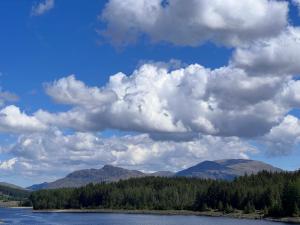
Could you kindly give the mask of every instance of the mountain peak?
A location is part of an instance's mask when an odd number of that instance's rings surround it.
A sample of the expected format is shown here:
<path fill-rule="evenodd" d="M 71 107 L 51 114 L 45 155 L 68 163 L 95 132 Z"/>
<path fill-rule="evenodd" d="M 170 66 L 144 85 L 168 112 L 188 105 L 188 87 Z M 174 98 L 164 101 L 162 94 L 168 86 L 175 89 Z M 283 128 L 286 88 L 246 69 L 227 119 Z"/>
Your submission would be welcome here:
<path fill-rule="evenodd" d="M 244 159 L 225 159 L 221 160 L 217 160 L 214 162 L 219 163 L 225 165 L 225 164 L 228 165 L 233 164 L 244 163 L 253 162 L 256 160 Z M 255 161 L 258 162 L 260 161 Z"/>
<path fill-rule="evenodd" d="M 218 170 L 226 168 L 221 164 L 216 161 L 204 161 L 200 163 L 190 168 L 192 168 L 196 170 L 200 169 L 204 169 L 208 170 L 206 169 L 217 170 Z"/>
<path fill-rule="evenodd" d="M 204 161 L 196 165 L 186 169 L 178 172 L 176 175 L 177 176 L 196 177 L 206 179 L 220 179 L 231 180 L 236 177 L 241 176 L 245 174 L 255 174 L 263 170 L 268 171 L 275 172 L 282 171 L 281 169 L 277 168 L 265 163 L 259 161 L 244 159 L 225 159 L 227 160 L 208 161 Z"/>
<path fill-rule="evenodd" d="M 175 174 L 168 171 L 160 171 L 153 173 L 145 173 L 135 170 L 131 170 L 111 165 L 105 165 L 100 169 L 88 169 L 75 171 L 69 174 L 64 178 L 55 181 L 50 183 L 44 183 L 40 185 L 34 185 L 28 188 L 33 190 L 42 189 L 52 189 L 66 187 L 78 187 L 86 185 L 90 183 L 115 182 L 121 180 L 140 177 L 151 176 L 170 177 L 175 176 L 194 177 L 206 179 L 220 179 L 231 180 L 238 176 L 241 176 L 245 174 L 255 174 L 263 170 L 274 172 L 281 171 L 280 169 L 259 161 L 244 159 L 225 159 L 227 160 L 208 161 L 204 161 L 196 165 L 181 171 Z"/>
<path fill-rule="evenodd" d="M 105 165 L 101 168 L 104 170 L 118 169 L 124 169 L 119 167 L 118 167 L 108 164 L 106 165 Z"/>

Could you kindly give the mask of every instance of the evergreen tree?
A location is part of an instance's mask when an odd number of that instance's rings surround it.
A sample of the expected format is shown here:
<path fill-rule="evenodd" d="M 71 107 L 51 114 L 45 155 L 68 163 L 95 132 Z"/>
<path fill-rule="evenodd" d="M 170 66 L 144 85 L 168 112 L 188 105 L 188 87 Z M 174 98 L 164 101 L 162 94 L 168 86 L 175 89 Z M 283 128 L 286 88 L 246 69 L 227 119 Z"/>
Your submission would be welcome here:
<path fill-rule="evenodd" d="M 190 178 L 180 178 L 176 177 L 172 178 L 148 177 L 125 180 L 113 183 L 91 184 L 84 187 L 76 188 L 67 188 L 52 190 L 42 190 L 31 193 L 30 199 L 33 205 L 34 209 L 58 209 L 73 208 L 77 209 L 84 208 L 133 209 L 166 210 L 192 210 L 201 211 L 216 210 L 231 214 L 235 210 L 242 210 L 246 213 L 252 213 L 258 210 L 266 216 L 280 217 L 283 216 L 299 216 L 300 198 L 300 171 L 292 173 L 283 172 L 281 173 L 272 173 L 265 171 L 255 175 L 251 175 L 237 178 L 233 181 L 224 181 L 206 180 Z"/>

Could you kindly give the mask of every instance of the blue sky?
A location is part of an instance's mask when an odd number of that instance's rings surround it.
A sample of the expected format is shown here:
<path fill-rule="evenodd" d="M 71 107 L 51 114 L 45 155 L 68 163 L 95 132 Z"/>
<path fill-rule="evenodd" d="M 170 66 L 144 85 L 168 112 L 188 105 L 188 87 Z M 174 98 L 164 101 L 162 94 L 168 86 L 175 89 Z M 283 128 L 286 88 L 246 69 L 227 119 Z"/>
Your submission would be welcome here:
<path fill-rule="evenodd" d="M 208 38 L 195 45 L 187 43 L 183 44 L 173 43 L 166 38 L 161 40 L 145 29 L 140 28 L 141 37 L 132 43 L 119 46 L 111 43 L 112 36 L 104 37 L 98 33 L 109 29 L 109 23 L 119 24 L 107 17 L 105 21 L 98 19 L 108 1 L 101 0 L 77 1 L 69 1 L 55 0 L 54 6 L 40 15 L 32 15 L 33 8 L 46 1 L 29 1 L 5 0 L 0 2 L 0 25 L 1 29 L 0 42 L 0 82 L 1 90 L 13 93 L 20 98 L 17 102 L 6 101 L 1 107 L 2 109 L 10 105 L 15 105 L 20 111 L 29 116 L 34 116 L 39 109 L 51 113 L 66 112 L 77 107 L 72 104 L 58 104 L 62 101 L 58 96 L 49 95 L 45 89 L 45 85 L 55 81 L 75 74 L 76 80 L 82 82 L 88 87 L 103 87 L 108 83 L 111 76 L 119 72 L 129 75 L 143 64 L 158 62 L 168 62 L 172 60 L 180 60 L 182 69 L 192 64 L 198 64 L 208 69 L 215 69 L 227 66 L 237 48 L 243 48 L 239 45 L 223 43 L 222 41 Z M 0 155 L 0 161 L 3 163 L 15 158 L 20 164 L 5 170 L 0 179 L 10 181 L 22 185 L 26 185 L 46 179 L 50 180 L 61 176 L 74 169 L 88 168 L 89 162 L 79 163 L 79 159 L 63 171 L 45 171 L 41 169 L 29 169 L 25 174 L 20 174 L 20 170 L 29 160 L 24 156 L 27 149 L 20 144 L 18 140 L 35 136 L 37 131 L 31 132 L 26 131 L 12 132 L 5 123 L 0 136 L 1 145 L 3 149 Z M 292 151 L 286 151 L 282 154 L 272 154 L 258 138 L 241 137 L 242 141 L 260 150 L 255 153 L 251 151 L 242 153 L 251 158 L 265 161 L 282 168 L 292 170 L 300 167 L 299 161 L 300 157 L 299 148 L 296 143 Z M 144 134 L 152 134 L 156 132 L 150 129 L 142 130 L 126 124 L 126 129 L 112 125 L 105 125 L 105 129 L 99 128 L 82 128 L 48 123 L 49 129 L 57 129 L 65 135 L 72 135 L 78 132 L 91 133 L 96 136 L 107 138 L 112 142 L 111 138 L 127 135 L 132 136 Z M 99 162 L 91 162 L 92 167 L 100 167 L 107 162 L 131 168 L 138 168 L 142 165 L 138 163 L 125 164 L 126 160 L 130 161 L 130 157 L 117 161 L 105 160 L 105 155 L 101 155 Z M 289 3 L 288 26 L 297 27 L 300 23 L 300 19 L 296 5 Z M 205 154 L 196 160 L 222 158 L 221 152 L 217 154 Z M 290 114 L 296 118 L 300 118 L 300 110 L 292 106 Z M 142 167 L 145 170 L 163 169 L 159 165 Z M 185 160 L 185 164 L 173 165 L 166 169 L 175 169 L 189 165 Z M 68 159 L 68 149 L 64 150 L 65 156 L 56 159 L 59 161 Z M 229 156 L 238 157 L 239 155 L 225 153 L 224 158 Z M 224 130 L 224 134 L 216 135 L 221 138 L 228 136 Z M 29 149 L 30 154 L 40 155 L 39 153 Z M 208 135 L 202 132 L 193 131 L 199 135 Z M 172 160 L 164 156 L 166 164 Z M 297 140 L 297 133 L 292 137 Z M 163 140 L 163 142 L 175 141 L 173 140 Z M 88 148 L 84 154 L 88 154 Z M 174 155 L 178 154 L 174 149 Z M 143 161 L 144 165 L 148 161 Z"/>
<path fill-rule="evenodd" d="M 35 110 L 42 107 L 55 110 L 56 105 L 47 104 L 50 98 L 44 98 L 42 86 L 44 82 L 51 81 L 70 74 L 76 74 L 77 78 L 90 85 L 102 85 L 106 83 L 110 75 L 120 72 L 131 73 L 141 61 L 168 61 L 172 59 L 177 59 L 189 64 L 199 63 L 212 68 L 224 65 L 228 60 L 231 50 L 226 48 L 217 48 L 212 44 L 206 44 L 198 48 L 184 47 L 175 47 L 170 44 L 149 44 L 147 41 L 123 48 L 116 47 L 109 44 L 95 32 L 105 26 L 97 18 L 104 6 L 105 1 L 90 0 L 88 5 L 80 1 L 72 1 L 72 7 L 69 7 L 69 1 L 57 1 L 54 9 L 42 16 L 38 17 L 30 16 L 31 7 L 37 1 L 25 1 L 21 3 L 16 1 L 2 1 L 0 7 L 2 20 L 1 25 L 3 34 L 0 38 L 1 60 L 0 64 L 2 76 L 1 82 L 3 87 L 16 93 L 23 98 L 20 103 L 29 110 Z M 31 92 L 40 93 L 33 98 Z M 21 78 L 23 82 L 15 82 Z M 15 9 L 15 13 L 10 13 Z"/>

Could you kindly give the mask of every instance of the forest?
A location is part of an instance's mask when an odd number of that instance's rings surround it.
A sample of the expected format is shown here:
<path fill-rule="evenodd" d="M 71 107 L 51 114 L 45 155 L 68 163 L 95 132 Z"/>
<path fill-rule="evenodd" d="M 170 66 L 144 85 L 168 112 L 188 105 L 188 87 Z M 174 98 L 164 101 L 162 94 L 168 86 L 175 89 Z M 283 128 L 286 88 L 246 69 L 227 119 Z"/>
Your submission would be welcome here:
<path fill-rule="evenodd" d="M 272 173 L 264 171 L 256 175 L 247 175 L 237 178 L 232 181 L 206 180 L 191 178 L 184 178 L 174 177 L 170 178 L 156 177 L 148 177 L 125 180 L 113 183 L 90 184 L 84 187 L 78 188 L 69 188 L 49 190 L 42 190 L 34 192 L 29 196 L 35 210 L 48 209 L 115 209 L 138 210 L 180 210 L 203 211 L 215 210 L 226 213 L 230 213 L 236 210 L 241 210 L 246 214 L 258 212 L 263 212 L 264 216 L 281 217 L 295 217 L 300 216 L 300 171 L 294 172 L 286 172 Z"/>
<path fill-rule="evenodd" d="M 18 200 L 16 201 L 26 200 L 29 196 L 29 191 L 19 189 L 6 186 L 2 185 L 0 185 L 0 200 L 4 200 L 2 199 L 9 200 Z"/>
<path fill-rule="evenodd" d="M 25 206 L 31 206 L 31 202 L 29 199 L 30 192 L 28 190 L 17 188 L 0 183 L 0 208 L 2 207 L 6 207 Z"/>

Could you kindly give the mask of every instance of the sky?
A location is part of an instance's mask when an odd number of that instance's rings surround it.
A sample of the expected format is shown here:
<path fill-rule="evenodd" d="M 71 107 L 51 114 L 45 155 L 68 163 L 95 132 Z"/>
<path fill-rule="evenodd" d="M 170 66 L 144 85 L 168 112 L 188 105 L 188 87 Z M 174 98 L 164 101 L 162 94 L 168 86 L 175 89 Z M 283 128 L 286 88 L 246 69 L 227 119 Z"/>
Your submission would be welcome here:
<path fill-rule="evenodd" d="M 152 172 L 160 170 L 178 171 L 205 160 L 213 160 L 233 158 L 247 158 L 263 161 L 286 170 L 295 170 L 300 168 L 300 24 L 300 1 L 272 0 L 193 0 L 189 1 L 171 0 L 96 0 L 83 1 L 75 0 L 2 0 L 0 7 L 0 180 L 24 186 L 60 178 L 75 170 L 101 167 L 106 164 Z"/>

